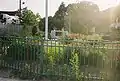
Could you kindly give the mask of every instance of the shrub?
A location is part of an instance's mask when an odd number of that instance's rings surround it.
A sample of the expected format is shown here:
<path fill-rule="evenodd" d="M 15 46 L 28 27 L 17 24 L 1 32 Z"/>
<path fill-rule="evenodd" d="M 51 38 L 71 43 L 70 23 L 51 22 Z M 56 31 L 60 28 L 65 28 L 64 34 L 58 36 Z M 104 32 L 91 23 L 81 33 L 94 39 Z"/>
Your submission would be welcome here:
<path fill-rule="evenodd" d="M 5 55 L 5 59 L 17 61 L 36 61 L 36 60 L 40 58 L 38 57 L 42 52 L 40 51 L 43 51 L 42 47 L 44 46 L 40 45 L 36 45 L 28 43 L 24 42 L 26 41 L 15 40 L 17 41 L 13 41 L 10 45 L 7 50 L 7 55 Z"/>
<path fill-rule="evenodd" d="M 78 60 L 80 60 L 77 53 L 76 54 L 74 50 L 72 53 L 72 56 L 70 60 L 71 67 L 71 71 L 72 75 L 71 77 L 73 77 L 75 81 L 80 81 L 80 72 L 79 63 L 80 61 Z"/>
<path fill-rule="evenodd" d="M 56 63 L 60 63 L 61 60 L 63 60 L 63 46 L 57 45 L 55 46 L 53 46 L 46 48 L 46 56 L 50 63 L 55 64 Z"/>
<path fill-rule="evenodd" d="M 90 44 L 84 43 L 86 44 L 84 44 L 80 46 L 69 46 L 65 47 L 64 54 L 64 58 L 67 58 L 63 60 L 67 63 L 71 62 L 68 60 L 70 59 L 73 52 L 74 50 L 75 52 L 76 53 L 77 53 L 80 60 L 79 64 L 80 62 L 80 65 L 84 65 L 97 66 L 99 63 L 99 66 L 102 66 L 102 60 L 103 62 L 106 57 L 106 49 L 104 48 L 99 48 Z M 103 46 L 98 46 L 101 47 L 105 47 Z"/>

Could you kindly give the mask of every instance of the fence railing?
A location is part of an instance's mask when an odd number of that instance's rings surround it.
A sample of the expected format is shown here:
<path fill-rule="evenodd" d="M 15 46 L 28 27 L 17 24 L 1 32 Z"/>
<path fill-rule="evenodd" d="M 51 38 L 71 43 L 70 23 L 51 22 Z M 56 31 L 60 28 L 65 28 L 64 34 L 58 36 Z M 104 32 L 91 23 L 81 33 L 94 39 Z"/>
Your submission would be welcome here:
<path fill-rule="evenodd" d="M 115 81 L 119 81 L 120 67 L 120 42 L 116 42 L 94 41 L 85 41 L 87 40 L 80 41 L 60 40 L 43 40 L 39 38 L 30 38 L 10 37 L 0 37 L 0 62 L 0 66 L 3 68 L 9 68 L 16 71 L 18 77 L 30 77 L 35 78 L 36 76 L 40 76 L 48 78 L 53 80 L 70 81 Z"/>

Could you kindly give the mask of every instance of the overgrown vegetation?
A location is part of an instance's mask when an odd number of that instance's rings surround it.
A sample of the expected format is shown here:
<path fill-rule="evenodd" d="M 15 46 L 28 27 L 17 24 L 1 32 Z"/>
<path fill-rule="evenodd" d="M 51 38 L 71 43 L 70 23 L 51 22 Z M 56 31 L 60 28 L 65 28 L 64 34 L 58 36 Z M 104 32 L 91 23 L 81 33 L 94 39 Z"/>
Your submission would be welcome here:
<path fill-rule="evenodd" d="M 48 44 L 45 43 L 40 40 L 32 39 L 24 39 L 18 38 L 20 39 L 11 40 L 13 41 L 9 46 L 7 49 L 7 53 L 8 54 L 4 55 L 4 60 L 8 65 L 13 67 L 18 66 L 20 67 L 17 73 L 18 73 L 18 76 L 21 77 L 25 78 L 27 77 L 34 76 L 35 78 L 36 74 L 38 74 L 42 76 L 44 75 L 45 76 L 55 80 L 62 79 L 70 81 L 80 81 L 81 79 L 81 67 L 84 66 L 93 67 L 97 67 L 102 68 L 104 60 L 106 59 L 106 48 L 100 48 L 105 46 L 100 43 L 101 42 L 97 42 L 95 46 L 94 41 L 93 44 L 91 44 L 84 41 L 82 42 L 74 42 L 74 40 L 71 44 L 65 45 L 61 44 L 60 42 L 58 43 L 57 44 L 55 40 L 55 44 L 49 42 Z M 24 76 L 25 75 L 27 76 Z M 52 78 L 53 77 L 55 78 Z"/>

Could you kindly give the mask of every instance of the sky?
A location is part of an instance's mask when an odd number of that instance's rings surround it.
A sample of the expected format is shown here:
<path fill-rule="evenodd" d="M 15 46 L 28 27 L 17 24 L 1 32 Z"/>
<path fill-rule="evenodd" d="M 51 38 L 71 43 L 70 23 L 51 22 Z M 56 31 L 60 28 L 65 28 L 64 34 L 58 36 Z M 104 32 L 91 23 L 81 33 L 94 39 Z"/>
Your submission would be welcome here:
<path fill-rule="evenodd" d="M 21 6 L 24 8 L 24 7 L 28 7 L 28 9 L 31 9 L 34 13 L 38 13 L 42 16 L 40 17 L 44 17 L 45 15 L 45 0 L 21 0 L 25 2 L 25 4 Z M 49 16 L 53 16 L 56 11 L 61 3 L 62 2 L 63 2 L 67 5 L 71 3 L 77 3 L 75 2 L 86 1 L 84 0 L 48 0 L 49 2 L 49 9 L 48 14 Z M 0 6 L 0 10 L 12 10 L 10 11 L 14 10 L 17 10 L 19 7 L 19 0 L 0 0 L 1 1 Z M 87 1 L 91 1 L 95 3 L 99 6 L 100 10 L 102 10 L 106 9 L 110 7 L 112 7 L 118 4 L 119 2 L 120 4 L 120 0 L 85 0 Z"/>

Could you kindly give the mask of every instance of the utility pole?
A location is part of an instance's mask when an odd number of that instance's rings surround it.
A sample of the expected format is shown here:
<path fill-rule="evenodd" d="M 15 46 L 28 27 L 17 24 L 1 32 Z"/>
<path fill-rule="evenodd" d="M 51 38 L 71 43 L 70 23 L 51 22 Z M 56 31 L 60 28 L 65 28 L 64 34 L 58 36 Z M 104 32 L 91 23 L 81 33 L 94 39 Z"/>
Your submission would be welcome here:
<path fill-rule="evenodd" d="M 45 14 L 46 12 L 45 19 L 45 39 L 48 40 L 48 0 L 46 0 L 46 2 L 45 7 L 46 5 L 45 12 L 46 10 Z"/>
<path fill-rule="evenodd" d="M 19 0 L 19 7 L 21 13 L 21 0 Z"/>
<path fill-rule="evenodd" d="M 21 6 L 22 2 L 23 1 L 19 0 L 19 17 L 21 23 Z"/>

